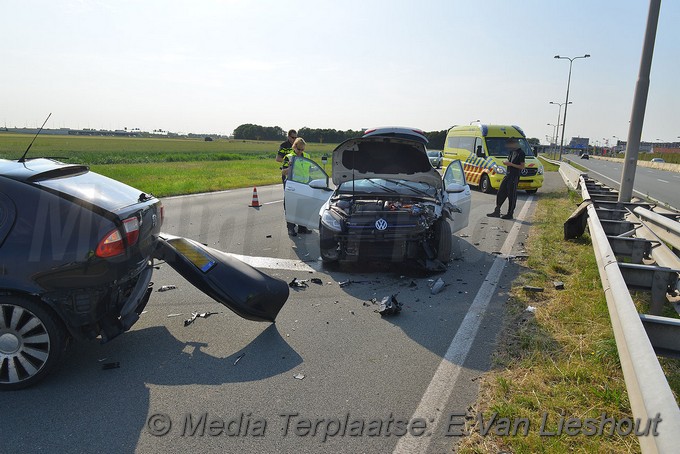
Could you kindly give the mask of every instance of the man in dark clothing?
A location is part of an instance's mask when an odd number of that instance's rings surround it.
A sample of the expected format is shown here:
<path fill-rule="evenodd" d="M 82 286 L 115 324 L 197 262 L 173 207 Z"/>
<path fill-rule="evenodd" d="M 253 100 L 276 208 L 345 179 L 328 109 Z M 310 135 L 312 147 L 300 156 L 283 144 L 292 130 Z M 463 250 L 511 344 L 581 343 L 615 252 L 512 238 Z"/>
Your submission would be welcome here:
<path fill-rule="evenodd" d="M 502 163 L 507 167 L 507 172 L 501 183 L 497 194 L 496 207 L 492 213 L 486 215 L 490 217 L 500 217 L 503 219 L 513 219 L 514 210 L 516 205 L 517 193 L 521 170 L 525 168 L 525 154 L 516 138 L 508 138 L 505 145 L 509 152 L 508 159 Z M 507 214 L 501 216 L 500 212 L 502 204 L 508 199 L 509 206 Z"/>
<path fill-rule="evenodd" d="M 276 157 L 276 161 L 282 163 L 285 156 L 293 152 L 293 143 L 297 137 L 297 133 L 295 129 L 291 129 L 288 133 L 287 140 L 281 143 Z M 285 183 L 286 176 L 282 173 L 282 183 L 286 184 Z M 282 166 L 281 170 L 284 168 Z"/>

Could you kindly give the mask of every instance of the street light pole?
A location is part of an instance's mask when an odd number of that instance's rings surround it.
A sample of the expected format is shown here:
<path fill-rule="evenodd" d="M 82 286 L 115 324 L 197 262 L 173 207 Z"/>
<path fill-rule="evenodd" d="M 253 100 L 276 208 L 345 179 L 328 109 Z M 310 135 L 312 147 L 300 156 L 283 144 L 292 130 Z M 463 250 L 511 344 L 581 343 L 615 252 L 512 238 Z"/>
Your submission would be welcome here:
<path fill-rule="evenodd" d="M 558 128 L 555 135 L 555 145 L 557 145 L 557 138 L 559 137 L 559 133 L 560 119 L 562 106 L 566 106 L 566 103 L 559 103 L 550 101 L 549 104 L 558 105 L 558 111 L 557 128 Z M 572 102 L 568 102 L 568 104 L 572 104 Z M 560 154 L 560 161 L 561 159 L 561 152 Z"/>
<path fill-rule="evenodd" d="M 582 56 L 572 57 L 566 57 L 558 55 L 553 56 L 556 59 L 566 59 L 570 61 L 569 68 L 569 72 L 565 103 L 565 112 L 562 125 L 562 134 L 560 146 L 559 159 L 560 161 L 562 156 L 563 148 L 564 138 L 566 123 L 568 102 L 570 85 L 570 81 L 572 69 L 572 65 L 574 60 L 580 58 L 589 58 L 590 54 L 586 54 Z"/>

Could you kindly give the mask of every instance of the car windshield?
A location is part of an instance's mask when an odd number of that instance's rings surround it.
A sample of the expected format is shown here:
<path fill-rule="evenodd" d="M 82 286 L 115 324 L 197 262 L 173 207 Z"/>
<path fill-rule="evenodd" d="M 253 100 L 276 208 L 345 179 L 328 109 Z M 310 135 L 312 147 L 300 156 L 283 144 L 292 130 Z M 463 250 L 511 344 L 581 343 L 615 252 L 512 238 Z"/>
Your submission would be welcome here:
<path fill-rule="evenodd" d="M 509 156 L 509 151 L 505 144 L 510 139 L 506 138 L 495 138 L 487 137 L 486 142 L 487 148 L 490 156 L 505 157 Z M 524 152 L 526 157 L 534 157 L 531 147 L 525 138 L 519 138 L 518 140 L 521 148 Z"/>
<path fill-rule="evenodd" d="M 404 195 L 415 194 L 423 196 L 435 197 L 436 193 L 436 189 L 426 183 L 422 183 L 404 180 L 390 179 L 359 179 L 342 183 L 337 190 L 338 194 L 362 193 L 363 194 L 383 194 L 388 193 L 392 194 L 397 193 Z"/>

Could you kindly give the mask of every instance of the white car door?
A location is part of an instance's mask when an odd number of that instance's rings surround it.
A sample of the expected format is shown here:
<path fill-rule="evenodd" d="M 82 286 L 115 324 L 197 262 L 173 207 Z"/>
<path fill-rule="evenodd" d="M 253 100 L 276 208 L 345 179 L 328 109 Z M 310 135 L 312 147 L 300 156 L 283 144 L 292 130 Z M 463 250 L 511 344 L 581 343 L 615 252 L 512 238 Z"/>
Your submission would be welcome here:
<path fill-rule="evenodd" d="M 319 226 L 319 213 L 321 208 L 331 196 L 333 189 L 329 187 L 329 177 L 321 167 L 315 162 L 303 157 L 295 157 L 291 160 L 289 171 L 284 190 L 285 221 L 317 230 Z"/>
<path fill-rule="evenodd" d="M 453 212 L 453 218 L 452 233 L 457 232 L 468 226 L 471 204 L 471 191 L 469 186 L 466 182 L 462 165 L 459 160 L 454 160 L 448 166 L 444 174 L 443 179 L 444 188 L 448 197 L 448 203 L 459 208 L 461 213 Z"/>

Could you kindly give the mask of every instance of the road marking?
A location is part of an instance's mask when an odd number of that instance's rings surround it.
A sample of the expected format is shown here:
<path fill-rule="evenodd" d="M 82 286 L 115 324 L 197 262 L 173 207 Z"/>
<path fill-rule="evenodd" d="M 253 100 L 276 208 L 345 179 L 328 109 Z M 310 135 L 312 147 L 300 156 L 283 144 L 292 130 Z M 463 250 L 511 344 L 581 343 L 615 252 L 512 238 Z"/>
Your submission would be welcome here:
<path fill-rule="evenodd" d="M 230 253 L 227 254 L 255 268 L 287 270 L 296 271 L 303 271 L 307 272 L 320 270 L 321 266 L 317 261 L 308 263 L 300 260 L 282 259 L 278 258 L 249 256 Z"/>
<path fill-rule="evenodd" d="M 283 199 L 279 200 L 277 200 L 269 202 L 263 203 L 261 204 L 263 205 L 267 205 L 276 203 L 280 203 L 283 202 Z"/>
<path fill-rule="evenodd" d="M 662 179 L 657 179 L 657 181 L 665 183 L 669 183 L 670 182 Z"/>
<path fill-rule="evenodd" d="M 430 434 L 443 432 L 436 432 L 441 419 L 444 406 L 448 401 L 454 389 L 460 372 L 470 350 L 489 303 L 494 294 L 503 270 L 507 262 L 504 258 L 496 257 L 491 268 L 445 354 L 419 404 L 411 419 L 424 418 L 429 422 L 428 427 Z M 408 432 L 398 442 L 393 452 L 397 454 L 406 453 L 426 453 L 432 437 L 414 437 Z M 508 255 L 516 241 L 522 224 L 533 200 L 531 195 L 525 202 L 519 215 L 501 249 L 501 255 Z"/>

